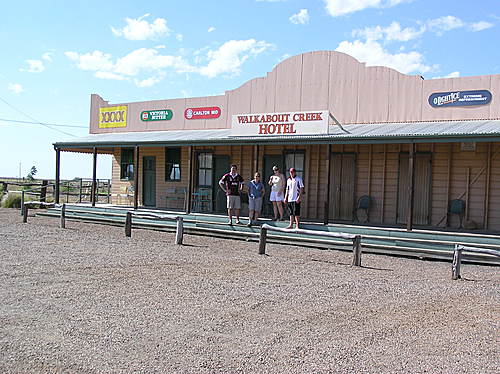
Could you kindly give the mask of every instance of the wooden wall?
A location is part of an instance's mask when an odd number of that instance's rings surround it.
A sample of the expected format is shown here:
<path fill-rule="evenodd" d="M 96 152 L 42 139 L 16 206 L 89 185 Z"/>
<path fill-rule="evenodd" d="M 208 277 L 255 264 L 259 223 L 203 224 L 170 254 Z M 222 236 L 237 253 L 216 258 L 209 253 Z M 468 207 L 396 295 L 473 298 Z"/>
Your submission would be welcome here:
<path fill-rule="evenodd" d="M 474 221 L 478 229 L 500 230 L 500 160 L 500 143 L 476 143 L 476 150 L 468 151 L 462 150 L 460 143 L 432 143 L 416 145 L 416 152 L 430 152 L 432 156 L 431 170 L 432 176 L 430 218 L 431 226 L 445 227 L 447 220 L 448 202 L 452 199 L 461 199 L 467 202 L 466 220 Z M 331 151 L 337 153 L 356 153 L 356 173 L 355 202 L 361 195 L 369 195 L 373 200 L 370 216 L 370 223 L 396 225 L 397 215 L 399 159 L 400 152 L 408 152 L 409 146 L 405 144 L 381 144 L 367 145 L 331 145 Z M 324 203 L 327 199 L 328 172 L 327 167 L 327 145 L 268 145 L 259 147 L 257 170 L 263 173 L 263 155 L 281 154 L 286 150 L 305 150 L 304 180 L 307 192 L 303 204 L 303 216 L 313 220 L 323 220 Z M 163 147 L 142 147 L 140 151 L 139 203 L 142 199 L 142 157 L 147 155 L 156 156 L 156 195 L 157 207 L 166 208 L 167 187 L 187 187 L 188 155 L 188 147 L 182 147 L 181 182 L 165 182 L 165 163 Z M 215 154 L 230 156 L 231 162 L 238 165 L 240 173 L 247 182 L 253 177 L 256 146 L 235 146 L 196 147 L 195 151 L 211 151 Z M 117 147 L 113 159 L 113 178 L 112 191 L 114 204 L 124 203 L 125 199 L 118 197 L 134 181 L 120 181 L 119 159 L 120 151 Z M 451 216 L 448 223 L 453 227 L 459 227 L 458 216 Z"/>

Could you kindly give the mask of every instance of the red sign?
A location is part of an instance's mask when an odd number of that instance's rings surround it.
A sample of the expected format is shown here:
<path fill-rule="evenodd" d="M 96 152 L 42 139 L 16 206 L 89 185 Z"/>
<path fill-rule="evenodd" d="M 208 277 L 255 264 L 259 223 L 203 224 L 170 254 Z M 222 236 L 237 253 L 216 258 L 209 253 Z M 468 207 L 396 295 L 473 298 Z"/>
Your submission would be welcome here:
<path fill-rule="evenodd" d="M 187 108 L 184 113 L 185 118 L 189 120 L 202 119 L 215 119 L 220 117 L 221 113 L 221 109 L 218 107 L 202 107 L 200 108 Z"/>

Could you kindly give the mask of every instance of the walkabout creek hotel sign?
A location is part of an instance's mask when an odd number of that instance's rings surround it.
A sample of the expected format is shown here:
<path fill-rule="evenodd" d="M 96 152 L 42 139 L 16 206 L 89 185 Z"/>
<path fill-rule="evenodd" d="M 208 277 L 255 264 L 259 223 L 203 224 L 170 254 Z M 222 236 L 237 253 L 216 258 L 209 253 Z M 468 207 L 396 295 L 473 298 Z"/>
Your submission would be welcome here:
<path fill-rule="evenodd" d="M 128 107 L 126 105 L 124 106 L 100 107 L 99 110 L 99 119 L 98 128 L 111 128 L 126 127 L 127 123 L 127 111 Z"/>
<path fill-rule="evenodd" d="M 307 135 L 328 134 L 328 125 L 329 111 L 308 111 L 306 112 L 265 113 L 257 114 L 240 114 L 232 116 L 232 136 L 275 136 L 298 135 Z"/>

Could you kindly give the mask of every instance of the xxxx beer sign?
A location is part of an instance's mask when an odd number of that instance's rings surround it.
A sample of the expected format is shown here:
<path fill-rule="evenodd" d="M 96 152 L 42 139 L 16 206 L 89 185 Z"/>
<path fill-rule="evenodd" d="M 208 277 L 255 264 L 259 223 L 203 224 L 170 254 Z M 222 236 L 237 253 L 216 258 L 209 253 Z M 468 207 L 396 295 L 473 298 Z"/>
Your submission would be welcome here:
<path fill-rule="evenodd" d="M 253 114 L 240 114 L 232 116 L 232 136 L 278 136 L 301 135 L 307 135 L 328 134 L 328 127 L 329 111 L 307 111 L 305 112 L 265 113 Z"/>
<path fill-rule="evenodd" d="M 99 119 L 98 128 L 105 128 L 126 127 L 127 123 L 127 112 L 128 106 L 114 106 L 112 107 L 103 107 L 99 108 Z"/>

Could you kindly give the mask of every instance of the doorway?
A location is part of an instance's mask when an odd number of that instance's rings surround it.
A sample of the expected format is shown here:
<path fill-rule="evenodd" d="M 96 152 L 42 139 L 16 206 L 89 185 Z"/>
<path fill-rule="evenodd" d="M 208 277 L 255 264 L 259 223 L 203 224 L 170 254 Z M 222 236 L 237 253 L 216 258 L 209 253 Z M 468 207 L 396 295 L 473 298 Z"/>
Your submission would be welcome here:
<path fill-rule="evenodd" d="M 354 212 L 355 181 L 356 175 L 356 154 L 350 153 L 335 153 L 331 154 L 330 171 L 329 212 L 329 217 L 334 220 L 345 221 L 352 221 Z"/>
<path fill-rule="evenodd" d="M 156 206 L 156 156 L 144 156 L 143 159 L 143 205 L 152 207 Z"/>
<path fill-rule="evenodd" d="M 428 225 L 430 221 L 431 186 L 432 170 L 431 163 L 432 157 L 431 153 L 416 153 L 414 161 L 414 195 L 413 218 L 413 223 L 419 225 Z M 409 153 L 400 153 L 399 158 L 398 196 L 397 205 L 397 223 L 402 224 L 407 224 L 407 219 L 409 176 Z"/>

